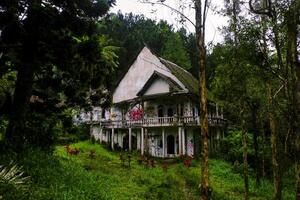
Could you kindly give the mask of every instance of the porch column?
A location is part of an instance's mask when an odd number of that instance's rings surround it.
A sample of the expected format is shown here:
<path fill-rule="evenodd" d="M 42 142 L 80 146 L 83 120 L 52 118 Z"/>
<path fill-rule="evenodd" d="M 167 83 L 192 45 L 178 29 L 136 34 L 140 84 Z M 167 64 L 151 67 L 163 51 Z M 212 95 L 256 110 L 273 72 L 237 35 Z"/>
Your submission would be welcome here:
<path fill-rule="evenodd" d="M 99 135 L 100 139 L 100 143 L 102 143 L 102 140 L 103 130 L 104 129 L 100 128 L 100 137 Z"/>
<path fill-rule="evenodd" d="M 141 141 L 140 139 L 141 143 L 141 155 L 144 155 L 144 128 L 141 128 Z"/>
<path fill-rule="evenodd" d="M 180 156 L 182 152 L 181 149 L 182 145 L 181 140 L 181 127 L 178 127 L 178 144 L 179 150 L 179 154 Z"/>
<path fill-rule="evenodd" d="M 130 153 L 132 149 L 132 130 L 133 129 L 129 128 L 129 149 Z"/>
<path fill-rule="evenodd" d="M 186 153 L 185 148 L 186 150 L 185 145 L 185 130 L 183 127 L 181 132 L 182 134 L 182 154 L 185 155 Z"/>
<path fill-rule="evenodd" d="M 114 149 L 114 128 L 112 128 L 111 139 L 111 147 L 113 151 Z"/>
<path fill-rule="evenodd" d="M 162 130 L 162 150 L 163 148 L 162 156 L 165 157 L 165 131 L 163 127 Z"/>

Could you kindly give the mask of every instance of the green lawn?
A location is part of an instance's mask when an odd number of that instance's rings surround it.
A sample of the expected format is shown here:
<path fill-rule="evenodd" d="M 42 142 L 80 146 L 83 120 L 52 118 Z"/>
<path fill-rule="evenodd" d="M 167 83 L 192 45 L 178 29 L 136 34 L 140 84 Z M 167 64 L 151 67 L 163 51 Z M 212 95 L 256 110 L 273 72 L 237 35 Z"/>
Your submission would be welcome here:
<path fill-rule="evenodd" d="M 142 165 L 137 164 L 137 156 L 133 156 L 130 168 L 122 166 L 119 157 L 119 153 L 109 151 L 98 144 L 92 144 L 88 142 L 80 142 L 72 145 L 72 147 L 80 148 L 80 154 L 76 156 L 67 155 L 64 147 L 58 146 L 55 151 L 54 156 L 38 151 L 27 151 L 18 162 L 22 164 L 26 173 L 31 177 L 30 181 L 25 189 L 12 193 L 2 194 L 5 199 L 53 200 L 116 199 L 120 200 L 127 199 L 199 199 L 199 192 L 200 166 L 199 162 L 193 161 L 192 167 L 188 169 L 181 163 L 170 164 L 169 168 L 166 173 L 158 162 L 156 168 L 148 168 Z M 243 180 L 241 175 L 233 171 L 231 165 L 223 161 L 217 160 L 211 160 L 210 165 L 211 183 L 212 183 L 214 199 L 220 200 L 225 199 L 232 200 L 243 199 Z M 252 177 L 250 180 L 250 197 L 255 200 L 264 199 L 271 199 L 272 193 L 272 185 L 269 181 L 264 180 L 260 188 L 256 190 Z M 284 189 L 284 199 L 294 199 L 293 186 L 291 182 Z M 89 151 L 93 149 L 97 151 L 95 159 L 89 159 Z M 0 160 L 9 160 L 3 157 Z"/>

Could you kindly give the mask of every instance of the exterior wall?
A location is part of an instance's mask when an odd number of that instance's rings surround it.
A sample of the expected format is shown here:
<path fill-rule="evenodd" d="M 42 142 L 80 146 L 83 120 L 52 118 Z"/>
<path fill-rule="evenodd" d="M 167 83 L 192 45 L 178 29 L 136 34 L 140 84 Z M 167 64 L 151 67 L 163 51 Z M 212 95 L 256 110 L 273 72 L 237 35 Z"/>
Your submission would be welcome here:
<path fill-rule="evenodd" d="M 178 133 L 179 127 L 164 127 L 164 150 L 163 147 L 163 133 L 163 128 L 149 128 L 145 129 L 144 142 L 149 142 L 144 145 L 144 151 L 155 157 L 172 157 L 179 156 L 179 142 Z M 184 128 L 182 126 L 182 135 L 184 131 L 184 154 L 190 156 L 195 157 L 196 149 L 196 145 L 200 146 L 199 145 L 201 141 L 195 141 L 195 132 L 197 135 L 199 130 L 191 127 Z M 210 153 L 214 154 L 218 152 L 220 143 L 220 141 L 224 136 L 224 129 L 217 127 L 210 127 Z M 121 148 L 123 148 L 123 139 L 128 133 L 128 129 L 115 129 L 114 136 L 114 144 L 118 143 Z M 136 149 L 139 150 L 141 149 L 141 129 L 132 129 L 132 136 L 136 138 Z M 91 132 L 92 136 L 98 141 L 100 140 L 100 129 L 99 125 L 93 125 Z M 174 154 L 168 154 L 168 143 L 167 139 L 169 135 L 174 137 Z M 102 141 L 110 144 L 111 130 L 103 130 Z M 194 143 L 197 142 L 198 144 Z M 197 153 L 200 154 L 200 152 Z"/>
<path fill-rule="evenodd" d="M 140 53 L 134 63 L 130 68 L 119 84 L 115 91 L 113 95 L 113 103 L 116 103 L 136 98 L 136 95 L 142 88 L 151 76 L 155 70 L 156 71 L 169 77 L 175 81 L 179 85 L 186 90 L 185 86 L 172 74 L 168 68 L 163 65 L 155 55 L 153 55 L 149 49 L 145 47 Z"/>
<path fill-rule="evenodd" d="M 164 80 L 160 78 L 158 79 L 156 79 L 148 89 L 145 93 L 144 95 L 149 95 L 162 93 L 166 93 L 170 91 L 170 87 L 168 83 Z"/>

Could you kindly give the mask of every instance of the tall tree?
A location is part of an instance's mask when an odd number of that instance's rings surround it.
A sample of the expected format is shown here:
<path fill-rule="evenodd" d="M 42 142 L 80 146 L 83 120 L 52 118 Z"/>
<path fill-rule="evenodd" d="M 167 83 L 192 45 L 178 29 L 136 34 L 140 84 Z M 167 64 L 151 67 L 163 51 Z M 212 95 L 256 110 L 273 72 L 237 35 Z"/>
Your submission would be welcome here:
<path fill-rule="evenodd" d="M 102 73 L 102 78 L 110 71 L 107 62 L 107 51 L 102 51 L 101 42 L 98 37 L 96 20 L 105 15 L 109 8 L 114 2 L 113 0 L 99 0 L 95 1 L 85 0 L 74 0 L 70 1 L 52 0 L 48 1 L 38 0 L 17 0 L 13 1 L 1 1 L 0 6 L 1 51 L 3 55 L 0 62 L 12 64 L 17 72 L 17 79 L 10 114 L 9 124 L 6 133 L 6 142 L 18 151 L 26 144 L 27 140 L 25 135 L 30 99 L 33 93 L 33 88 L 42 87 L 48 84 L 43 84 L 47 79 L 51 78 L 53 84 L 56 85 L 54 92 L 64 94 L 65 98 L 58 101 L 74 100 L 76 101 L 85 99 L 86 95 L 81 91 L 81 98 L 74 98 L 80 95 L 75 95 L 76 87 L 83 86 L 84 81 L 88 82 L 90 70 L 96 67 L 107 73 Z"/>
<path fill-rule="evenodd" d="M 287 131 L 286 138 L 288 138 L 290 134 L 295 142 L 294 148 L 296 164 L 296 168 L 299 167 L 298 161 L 299 161 L 299 142 L 299 60 L 298 56 L 299 44 L 297 43 L 299 32 L 299 13 L 300 5 L 299 1 L 281 1 L 263 0 L 256 2 L 251 0 L 249 4 L 251 11 L 256 14 L 261 15 L 263 19 L 264 27 L 269 23 L 269 30 L 271 37 L 270 42 L 263 36 L 264 44 L 264 48 L 265 62 L 267 66 L 283 82 L 283 86 L 285 90 L 285 97 L 288 101 L 287 107 L 290 112 L 287 117 Z M 277 92 L 273 91 L 271 86 L 269 83 L 270 121 L 270 126 L 272 134 L 272 145 L 273 153 L 272 157 L 273 163 L 274 185 L 274 199 L 281 199 L 282 181 L 282 171 L 280 167 L 280 159 L 278 155 L 282 152 L 278 145 L 280 141 L 280 137 L 274 113 L 275 108 L 274 97 L 278 94 L 282 87 Z M 296 199 L 299 198 L 299 171 L 296 170 Z M 275 56 L 267 52 L 267 42 L 269 42 L 275 50 Z M 269 61 L 271 56 L 275 57 L 275 64 L 272 65 Z M 266 27 L 263 33 L 267 33 Z"/>
<path fill-rule="evenodd" d="M 174 33 L 176 34 L 172 34 L 171 37 L 168 38 L 162 50 L 162 57 L 163 57 L 171 61 L 172 61 L 187 70 L 188 70 L 191 68 L 191 64 L 190 59 L 188 56 L 187 52 L 184 47 L 183 44 L 182 38 L 180 37 L 179 33 Z"/>
<path fill-rule="evenodd" d="M 200 195 L 202 200 L 207 200 L 211 198 L 211 189 L 209 179 L 209 168 L 208 164 L 209 156 L 209 129 L 208 120 L 207 97 L 206 74 L 206 56 L 205 33 L 205 27 L 207 14 L 209 5 L 211 1 L 209 0 L 197 0 L 188 2 L 184 2 L 178 9 L 171 6 L 167 4 L 165 0 L 152 1 L 150 0 L 142 0 L 143 3 L 148 3 L 154 5 L 159 5 L 164 6 L 168 8 L 173 12 L 177 13 L 180 17 L 180 21 L 183 22 L 187 21 L 194 25 L 196 34 L 196 38 L 197 52 L 199 56 L 198 62 L 199 66 L 199 93 L 200 115 L 201 137 L 202 137 L 201 144 L 201 170 L 200 191 Z M 195 7 L 195 23 L 185 15 L 182 11 L 188 7 Z"/>

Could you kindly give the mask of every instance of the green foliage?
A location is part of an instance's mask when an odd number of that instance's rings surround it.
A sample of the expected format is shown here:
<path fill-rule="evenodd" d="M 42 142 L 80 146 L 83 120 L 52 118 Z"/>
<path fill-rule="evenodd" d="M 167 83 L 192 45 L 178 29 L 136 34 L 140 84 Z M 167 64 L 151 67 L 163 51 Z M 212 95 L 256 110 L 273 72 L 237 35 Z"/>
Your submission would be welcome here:
<path fill-rule="evenodd" d="M 121 47 L 118 53 L 120 60 L 120 66 L 115 77 L 113 79 L 114 86 L 127 71 L 141 49 L 146 45 L 152 50 L 152 52 L 173 62 L 189 70 L 194 64 L 198 65 L 196 60 L 195 62 L 196 51 L 195 35 L 191 34 L 187 34 L 185 28 L 175 32 L 174 28 L 165 21 L 156 21 L 146 18 L 142 15 L 133 15 L 132 13 L 124 15 L 120 13 L 115 14 L 110 14 L 109 18 L 101 23 L 100 26 L 102 31 L 111 38 L 114 45 Z M 197 72 L 193 74 L 198 78 Z M 193 58 L 193 64 L 190 63 Z"/>
<path fill-rule="evenodd" d="M 26 183 L 27 183 L 29 179 L 28 175 L 27 177 L 24 176 L 24 172 L 22 167 L 17 166 L 17 165 L 10 162 L 11 163 L 7 166 L 0 165 L 0 198 L 9 199 L 18 199 L 22 197 L 26 189 Z"/>
<path fill-rule="evenodd" d="M 79 142 L 70 146 L 73 148 L 78 148 L 81 152 L 76 156 L 71 156 L 66 153 L 66 149 L 62 146 L 57 147 L 54 155 L 35 149 L 28 150 L 20 155 L 0 155 L 0 159 L 1 163 L 7 163 L 12 158 L 18 160 L 18 164 L 24 166 L 23 170 L 30 179 L 27 189 L 19 199 L 35 200 L 54 199 L 59 200 L 66 199 L 70 200 L 89 199 L 194 199 L 199 199 L 200 165 L 199 161 L 193 161 L 191 168 L 185 168 L 182 162 L 176 163 L 170 163 L 167 173 L 163 171 L 161 162 L 157 159 L 157 167 L 153 168 L 146 168 L 142 165 L 137 164 L 138 156 L 132 156 L 131 168 L 125 168 L 121 166 L 118 152 L 110 152 L 98 144 L 92 144 L 88 142 Z M 210 159 L 210 173 L 214 199 L 239 200 L 243 200 L 243 178 L 241 174 L 235 172 L 230 164 L 225 161 Z M 250 198 L 256 200 L 271 199 L 272 193 L 272 184 L 267 180 L 263 180 L 260 188 L 256 188 L 252 176 L 250 179 Z M 293 199 L 293 183 L 290 183 L 284 187 L 284 200 Z M 95 158 L 91 160 L 89 156 L 91 151 L 95 151 Z M 13 195 L 10 192 L 5 195 Z M 288 176 L 292 176 L 291 172 Z"/>
<path fill-rule="evenodd" d="M 29 144 L 36 146 L 40 145 L 43 149 L 52 145 L 57 134 L 55 129 L 60 128 L 60 122 L 65 126 L 67 121 L 59 119 L 64 114 L 65 108 L 81 107 L 86 109 L 94 105 L 98 105 L 109 100 L 106 88 L 109 86 L 110 75 L 116 68 L 118 64 L 117 48 L 112 46 L 108 37 L 101 34 L 97 21 L 106 14 L 110 7 L 114 4 L 114 0 L 85 0 L 81 1 L 73 0 L 67 2 L 61 1 L 51 1 L 47 2 L 39 1 L 22 0 L 17 1 L 5 1 L 0 3 L 1 15 L 0 25 L 1 33 L 0 39 L 1 53 L 0 62 L 1 68 L 0 73 L 0 114 L 4 113 L 1 109 L 6 108 L 6 116 L 10 119 L 5 138 L 7 145 L 19 152 Z"/>
<path fill-rule="evenodd" d="M 223 139 L 222 144 L 223 145 L 222 150 L 222 154 L 224 154 L 226 160 L 230 161 L 233 163 L 237 161 L 239 162 L 237 163 L 242 163 L 243 161 L 243 153 L 242 136 L 242 132 L 240 131 L 232 131 Z M 252 135 L 248 134 L 247 143 L 249 148 L 248 149 L 248 155 L 249 157 L 253 156 L 254 152 L 253 147 L 253 139 Z"/>
<path fill-rule="evenodd" d="M 188 54 L 185 48 L 184 48 L 182 39 L 179 34 L 180 33 L 177 33 L 170 35 L 163 47 L 162 52 L 162 57 L 173 62 L 187 70 L 191 68 L 190 57 L 189 59 Z"/>

